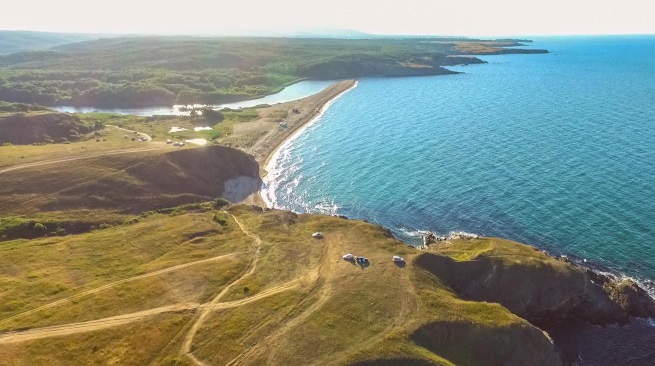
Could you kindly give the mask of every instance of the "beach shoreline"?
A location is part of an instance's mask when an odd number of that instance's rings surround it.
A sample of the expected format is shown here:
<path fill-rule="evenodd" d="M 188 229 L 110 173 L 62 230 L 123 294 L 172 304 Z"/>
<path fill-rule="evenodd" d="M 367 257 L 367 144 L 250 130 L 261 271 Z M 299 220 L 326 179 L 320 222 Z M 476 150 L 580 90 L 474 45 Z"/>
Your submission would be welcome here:
<path fill-rule="evenodd" d="M 281 149 L 300 135 L 304 130 L 321 117 L 326 110 L 340 97 L 357 86 L 358 82 L 354 80 L 344 80 L 336 82 L 317 94 L 294 101 L 288 102 L 265 108 L 260 111 L 261 117 L 255 121 L 243 123 L 241 127 L 245 132 L 250 128 L 259 130 L 264 124 L 268 126 L 264 136 L 257 141 L 247 152 L 254 156 L 260 167 L 259 176 L 263 186 L 256 192 L 250 195 L 244 200 L 238 203 L 252 204 L 262 207 L 269 207 L 269 203 L 261 192 L 265 190 L 266 178 L 269 174 L 270 165 L 275 159 Z M 279 115 L 286 115 L 286 118 L 274 118 Z M 283 119 L 286 127 L 279 126 Z"/>

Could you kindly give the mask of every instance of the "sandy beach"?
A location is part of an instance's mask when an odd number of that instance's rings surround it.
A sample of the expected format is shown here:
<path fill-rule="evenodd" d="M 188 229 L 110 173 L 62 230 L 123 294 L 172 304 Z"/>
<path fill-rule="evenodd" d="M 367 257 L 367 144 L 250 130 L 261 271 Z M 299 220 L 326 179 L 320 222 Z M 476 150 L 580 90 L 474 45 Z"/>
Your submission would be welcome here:
<path fill-rule="evenodd" d="M 304 127 L 321 114 L 329 103 L 356 86 L 357 82 L 353 80 L 345 80 L 334 83 L 321 92 L 312 96 L 293 101 L 259 109 L 259 118 L 237 125 L 234 130 L 234 136 L 258 136 L 257 142 L 244 150 L 254 156 L 260 166 L 260 177 L 263 181 L 267 173 L 266 167 L 277 151 L 287 141 L 295 136 Z M 238 201 L 242 203 L 251 204 L 267 207 L 259 191 L 257 193 L 248 195 L 244 200 Z M 229 191 L 237 190 L 248 185 L 235 185 Z M 284 128 L 281 123 L 287 124 Z"/>

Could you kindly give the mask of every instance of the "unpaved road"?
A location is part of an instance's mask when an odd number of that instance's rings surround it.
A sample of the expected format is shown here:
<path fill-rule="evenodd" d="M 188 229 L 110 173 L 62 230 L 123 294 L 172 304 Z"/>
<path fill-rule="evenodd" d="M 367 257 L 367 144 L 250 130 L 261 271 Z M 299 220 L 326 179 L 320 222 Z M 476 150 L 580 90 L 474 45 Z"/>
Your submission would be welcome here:
<path fill-rule="evenodd" d="M 114 150 L 102 152 L 67 158 L 63 158 L 48 160 L 41 161 L 30 163 L 16 165 L 5 168 L 0 169 L 0 174 L 16 170 L 28 168 L 61 163 L 80 160 L 98 157 L 108 156 L 141 152 L 159 150 L 163 147 L 150 147 L 148 148 L 142 148 L 128 149 Z"/>
<path fill-rule="evenodd" d="M 30 310 L 22 312 L 4 319 L 0 320 L 0 324 L 7 321 L 23 316 L 28 315 L 41 310 L 59 305 L 74 299 L 102 291 L 116 286 L 125 283 L 149 277 L 158 275 L 177 270 L 187 267 L 200 264 L 214 261 L 230 257 L 240 254 L 242 252 L 237 252 L 218 256 L 206 259 L 186 263 L 170 267 L 140 275 L 120 280 L 95 288 L 46 304 Z"/>
<path fill-rule="evenodd" d="M 187 355 L 193 362 L 195 364 L 199 366 L 206 366 L 206 364 L 195 357 L 191 352 L 191 347 L 196 333 L 211 311 L 211 306 L 217 304 L 226 293 L 236 284 L 255 271 L 262 242 L 260 237 L 246 229 L 242 222 L 240 222 L 235 216 L 223 211 L 233 218 L 243 232 L 254 240 L 255 246 L 255 252 L 248 268 L 244 274 L 225 287 L 210 303 L 210 308 L 206 308 L 202 309 L 200 314 L 185 337 L 181 350 L 181 354 Z"/>
<path fill-rule="evenodd" d="M 227 363 L 226 366 L 235 366 L 241 364 L 246 359 L 265 352 L 273 350 L 273 353 L 275 348 L 267 349 L 263 346 L 268 342 L 277 339 L 284 334 L 294 329 L 310 316 L 322 307 L 329 299 L 332 292 L 332 283 L 328 277 L 334 270 L 330 268 L 333 263 L 329 260 L 337 255 L 332 249 L 328 238 L 324 238 L 324 246 L 322 254 L 323 258 L 318 268 L 305 276 L 305 279 L 314 282 L 314 290 L 318 290 L 318 300 L 297 316 L 291 319 L 275 331 L 267 336 L 266 338 L 245 351 Z"/>
<path fill-rule="evenodd" d="M 111 127 L 116 129 L 132 133 L 133 134 L 136 132 L 136 134 L 140 135 L 142 137 L 146 137 L 147 141 L 151 141 L 152 139 L 153 138 L 149 135 L 145 133 L 136 131 L 123 128 L 113 125 L 106 125 L 107 127 Z"/>
<path fill-rule="evenodd" d="M 262 241 L 259 236 L 249 231 L 235 216 L 230 214 L 243 232 L 254 240 L 255 248 L 249 267 L 244 274 L 227 285 L 212 301 L 203 304 L 193 303 L 186 303 L 170 305 L 133 313 L 120 315 L 96 320 L 10 332 L 0 334 L 0 344 L 14 343 L 35 340 L 44 338 L 69 335 L 100 330 L 145 320 L 154 316 L 167 313 L 176 313 L 188 311 L 201 311 L 184 339 L 181 353 L 187 355 L 195 364 L 203 366 L 207 364 L 196 358 L 190 351 L 194 336 L 207 317 L 213 310 L 237 307 L 298 287 L 302 283 L 301 279 L 296 279 L 286 283 L 263 291 L 247 298 L 226 302 L 220 302 L 221 298 L 235 285 L 255 271 Z M 127 282 L 161 274 L 194 265 L 218 260 L 243 253 L 244 252 L 227 254 L 219 256 L 178 265 L 117 281 L 77 294 L 56 301 L 2 320 L 3 322 L 47 308 L 59 305 L 72 299 L 95 293 Z M 315 278 L 320 277 L 319 272 L 310 276 Z"/>
<path fill-rule="evenodd" d="M 224 309 L 236 307 L 250 303 L 291 289 L 297 286 L 299 281 L 295 280 L 288 283 L 269 289 L 251 297 L 230 302 L 213 304 L 209 303 L 202 304 L 192 303 L 177 304 L 126 314 L 90 321 L 39 328 L 22 331 L 8 332 L 0 335 L 0 344 L 21 342 L 51 337 L 75 334 L 100 330 L 145 320 L 148 318 L 161 314 L 200 310 L 209 312 L 218 309 Z"/>
<path fill-rule="evenodd" d="M 97 157 L 107 156 L 131 153 L 148 151 L 159 150 L 166 146 L 162 144 L 158 147 L 136 148 L 129 149 L 113 150 L 102 152 L 86 154 L 85 155 L 72 157 L 47 160 L 10 166 L 5 168 L 0 168 L 0 174 L 11 171 L 27 168 L 73 161 Z M 126 129 L 111 125 L 107 125 L 105 126 L 132 133 L 136 132 L 141 136 L 146 137 L 149 143 L 152 139 L 150 135 L 140 132 Z"/>

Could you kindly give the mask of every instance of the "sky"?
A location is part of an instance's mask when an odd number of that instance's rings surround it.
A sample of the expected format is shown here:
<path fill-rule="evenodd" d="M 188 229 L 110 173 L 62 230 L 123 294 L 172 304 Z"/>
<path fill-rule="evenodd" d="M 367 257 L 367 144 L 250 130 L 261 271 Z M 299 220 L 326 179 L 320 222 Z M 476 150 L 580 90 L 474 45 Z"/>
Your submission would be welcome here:
<path fill-rule="evenodd" d="M 162 0 L 113 0 L 109 1 L 75 0 L 7 0 L 0 14 L 0 29 L 93 33 L 236 34 L 245 32 L 275 30 L 280 31 L 309 30 L 319 28 L 348 29 L 377 34 L 412 34 L 470 36 L 601 34 L 655 34 L 655 2 L 648 0 L 404 0 L 385 1 L 335 0 L 320 1 L 304 0 L 274 0 L 264 1 L 242 0 L 182 0 L 168 5 Z"/>

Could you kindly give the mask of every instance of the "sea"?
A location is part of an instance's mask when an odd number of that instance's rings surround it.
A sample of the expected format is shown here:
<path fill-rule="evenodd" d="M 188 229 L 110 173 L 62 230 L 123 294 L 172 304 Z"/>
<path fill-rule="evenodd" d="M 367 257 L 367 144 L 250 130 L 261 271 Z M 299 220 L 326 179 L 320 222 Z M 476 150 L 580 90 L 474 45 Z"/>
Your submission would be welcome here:
<path fill-rule="evenodd" d="M 391 229 L 401 239 L 418 245 L 425 230 L 444 234 L 459 231 L 506 238 L 536 246 L 554 255 L 565 255 L 603 271 L 634 278 L 653 293 L 655 274 L 655 36 L 536 37 L 526 48 L 546 49 L 551 53 L 481 56 L 486 64 L 451 67 L 462 74 L 428 77 L 360 78 L 357 87 L 345 93 L 300 134 L 285 144 L 269 165 L 263 192 L 269 206 L 303 212 L 345 215 L 351 218 L 365 219 Z M 595 332 L 594 347 L 574 347 L 570 351 L 580 357 L 579 364 L 594 365 L 631 356 L 629 364 L 655 364 L 655 329 L 651 320 L 620 328 L 622 332 Z M 651 346 L 630 348 L 636 338 Z M 620 338 L 626 329 L 640 329 Z"/>

